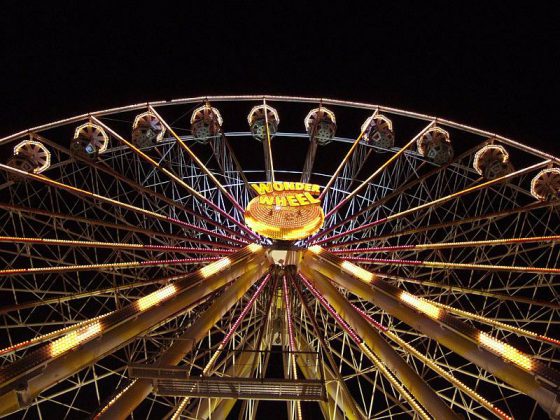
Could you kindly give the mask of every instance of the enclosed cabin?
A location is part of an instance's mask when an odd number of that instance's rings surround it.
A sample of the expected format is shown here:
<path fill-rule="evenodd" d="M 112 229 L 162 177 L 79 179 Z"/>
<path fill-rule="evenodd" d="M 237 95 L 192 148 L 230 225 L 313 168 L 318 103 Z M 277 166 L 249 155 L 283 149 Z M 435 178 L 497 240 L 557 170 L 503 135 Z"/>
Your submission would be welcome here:
<path fill-rule="evenodd" d="M 138 115 L 135 118 L 132 129 L 132 143 L 139 148 L 143 148 L 153 146 L 157 143 L 162 141 L 165 133 L 165 129 L 156 115 L 149 111 Z"/>
<path fill-rule="evenodd" d="M 439 127 L 432 127 L 421 136 L 417 141 L 417 149 L 419 154 L 436 164 L 441 165 L 448 163 L 451 161 L 454 155 L 454 151 L 450 139 L 449 133 L 441 128 Z"/>
<path fill-rule="evenodd" d="M 321 107 L 310 110 L 304 121 L 305 127 L 310 138 L 311 139 L 315 139 L 319 145 L 325 145 L 331 142 L 335 135 L 337 126 L 336 125 L 336 121 L 335 114 L 327 108 Z"/>
<path fill-rule="evenodd" d="M 531 186 L 531 195 L 540 201 L 550 201 L 560 199 L 560 168 L 548 168 L 541 171 L 532 179 Z"/>
<path fill-rule="evenodd" d="M 253 138 L 262 142 L 267 135 L 271 138 L 276 134 L 280 122 L 278 113 L 275 108 L 263 104 L 253 107 L 249 113 L 247 119 Z"/>
<path fill-rule="evenodd" d="M 106 151 L 109 143 L 109 139 L 103 128 L 88 121 L 87 123 L 83 124 L 76 128 L 73 139 L 71 140 L 70 149 L 71 153 L 84 158 L 93 159 L 97 158 L 98 155 Z"/>
<path fill-rule="evenodd" d="M 207 144 L 211 138 L 218 136 L 220 134 L 223 123 L 222 117 L 219 111 L 215 108 L 210 106 L 209 104 L 206 104 L 193 111 L 190 121 L 193 138 L 196 141 L 203 144 Z"/>
<path fill-rule="evenodd" d="M 361 126 L 362 138 L 362 142 L 365 143 L 371 144 L 384 149 L 391 149 L 394 145 L 394 135 L 392 122 L 386 116 L 379 114 L 374 114 L 367 119 Z"/>
<path fill-rule="evenodd" d="M 14 147 L 12 157 L 8 160 L 7 165 L 13 168 L 29 173 L 39 174 L 49 168 L 51 163 L 51 153 L 41 142 L 37 141 L 31 136 L 30 138 L 19 143 Z M 10 172 L 9 177 L 12 181 L 22 181 L 24 178 Z"/>
<path fill-rule="evenodd" d="M 501 177 L 513 172 L 513 166 L 509 159 L 509 154 L 503 146 L 499 145 L 490 144 L 483 147 L 475 154 L 473 166 L 476 171 L 486 179 L 491 180 Z"/>

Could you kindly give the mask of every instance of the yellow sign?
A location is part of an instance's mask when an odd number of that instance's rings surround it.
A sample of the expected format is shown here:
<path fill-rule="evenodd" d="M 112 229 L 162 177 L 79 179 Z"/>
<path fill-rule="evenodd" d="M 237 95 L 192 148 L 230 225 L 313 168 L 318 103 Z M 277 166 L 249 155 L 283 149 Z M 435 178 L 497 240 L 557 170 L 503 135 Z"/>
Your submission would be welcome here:
<path fill-rule="evenodd" d="M 320 186 L 315 184 L 288 182 L 254 183 L 252 187 L 258 195 L 248 205 L 245 212 L 245 220 L 248 226 L 256 232 L 271 239 L 284 240 L 295 240 L 305 238 L 317 232 L 324 222 L 324 215 L 320 204 L 320 200 L 315 197 L 320 194 Z"/>

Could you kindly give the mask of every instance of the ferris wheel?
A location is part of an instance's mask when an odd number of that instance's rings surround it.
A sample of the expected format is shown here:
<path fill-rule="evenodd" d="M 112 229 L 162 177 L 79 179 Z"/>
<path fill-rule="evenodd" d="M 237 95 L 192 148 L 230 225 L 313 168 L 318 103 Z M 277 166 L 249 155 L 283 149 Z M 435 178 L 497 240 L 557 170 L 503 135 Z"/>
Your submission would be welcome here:
<path fill-rule="evenodd" d="M 0 414 L 13 418 L 95 418 L 252 419 L 273 411 L 277 418 L 381 419 L 406 418 L 560 418 L 560 283 L 560 159 L 501 136 L 443 119 L 382 106 L 328 99 L 270 96 L 220 96 L 145 103 L 85 114 L 37 127 L 0 139 L 0 266 L 1 321 Z"/>

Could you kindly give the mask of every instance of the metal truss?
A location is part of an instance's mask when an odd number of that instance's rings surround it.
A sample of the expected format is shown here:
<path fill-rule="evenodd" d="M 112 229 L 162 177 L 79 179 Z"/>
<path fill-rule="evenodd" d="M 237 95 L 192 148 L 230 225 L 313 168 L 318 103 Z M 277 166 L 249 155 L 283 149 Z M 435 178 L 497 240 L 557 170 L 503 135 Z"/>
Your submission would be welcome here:
<path fill-rule="evenodd" d="M 439 118 L 376 105 L 312 98 L 267 96 L 183 98 L 94 112 L 36 127 L 1 139 L 0 190 L 0 414 L 13 418 L 222 418 L 257 419 L 273 407 L 278 418 L 381 419 L 407 418 L 560 418 L 560 335 L 559 197 L 536 198 L 530 189 L 541 170 L 560 166 L 559 159 L 507 138 Z M 245 224 L 243 210 L 254 195 L 248 181 L 320 182 L 325 224 L 317 234 L 293 244 L 276 243 L 251 231 Z M 315 131 L 288 123 L 272 134 L 266 111 L 261 145 L 233 116 L 254 105 L 272 105 L 303 118 L 307 109 L 326 106 L 345 117 L 336 119 L 336 136 L 318 146 Z M 202 142 L 194 137 L 186 115 L 199 105 L 210 103 L 227 117 L 218 134 Z M 447 163 L 437 164 L 416 147 L 417 141 L 434 128 L 448 130 L 455 154 Z M 480 150 L 487 145 L 502 145 L 510 154 L 512 170 L 485 179 L 476 168 Z M 92 154 L 77 153 L 70 143 L 74 130 L 83 123 L 93 124 L 107 135 L 107 147 Z M 49 162 L 36 171 L 20 167 L 11 159 L 15 145 L 23 141 L 39 142 L 49 151 Z M 385 148 L 367 139 L 363 118 L 387 115 L 394 124 L 395 146 Z M 136 114 L 149 113 L 166 132 L 149 144 L 136 145 L 130 132 Z M 256 151 L 248 156 L 247 144 Z"/>

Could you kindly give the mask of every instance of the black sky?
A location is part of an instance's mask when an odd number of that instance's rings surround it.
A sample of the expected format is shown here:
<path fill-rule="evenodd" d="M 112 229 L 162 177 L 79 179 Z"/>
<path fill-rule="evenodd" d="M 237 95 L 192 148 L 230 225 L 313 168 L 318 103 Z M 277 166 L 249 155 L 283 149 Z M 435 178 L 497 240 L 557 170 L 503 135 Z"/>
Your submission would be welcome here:
<path fill-rule="evenodd" d="M 21 1 L 5 4 L 1 22 L 1 49 L 2 53 L 0 97 L 3 103 L 0 135 L 78 113 L 144 101 L 203 95 L 245 93 L 293 94 L 356 100 L 403 108 L 448 118 L 506 135 L 554 154 L 560 155 L 557 100 L 560 66 L 558 14 L 543 5 L 519 9 L 506 2 L 494 3 L 490 10 L 484 3 L 455 4 L 422 2 L 422 8 L 406 1 L 390 6 L 378 2 L 346 3 L 330 6 L 325 2 L 303 2 L 290 6 L 260 2 L 187 2 L 180 8 L 161 2 L 116 7 L 107 2 L 86 6 L 73 2 L 55 6 L 47 3 L 22 6 Z"/>

